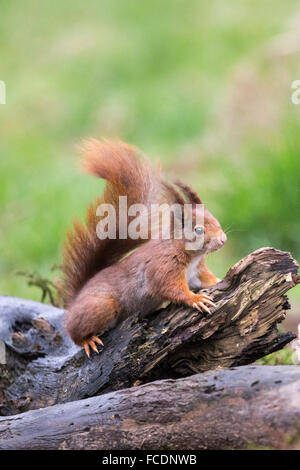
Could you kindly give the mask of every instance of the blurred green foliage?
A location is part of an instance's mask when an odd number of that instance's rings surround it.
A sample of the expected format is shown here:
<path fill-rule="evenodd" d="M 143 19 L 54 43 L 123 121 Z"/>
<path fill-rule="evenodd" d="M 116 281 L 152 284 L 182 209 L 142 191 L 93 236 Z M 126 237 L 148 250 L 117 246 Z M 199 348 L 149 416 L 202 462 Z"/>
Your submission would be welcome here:
<path fill-rule="evenodd" d="M 300 140 L 299 129 L 295 128 L 285 129 L 284 134 L 276 136 L 270 145 L 254 147 L 245 150 L 246 166 L 243 170 L 228 164 L 224 167 L 225 177 L 230 184 L 221 205 L 224 211 L 224 223 L 238 228 L 238 232 L 234 233 L 234 228 L 231 236 L 234 240 L 234 244 L 241 254 L 263 246 L 273 246 L 279 249 L 291 251 L 295 257 L 300 256 L 300 154 Z"/>
<path fill-rule="evenodd" d="M 289 42 L 294 45 L 293 35 L 299 26 L 299 6 L 296 0 L 201 1 L 122 1 L 94 0 L 65 2 L 26 0 L 21 3 L 0 1 L 1 23 L 0 35 L 1 79 L 7 83 L 7 105 L 0 105 L 0 179 L 0 293 L 39 299 L 40 295 L 14 273 L 19 270 L 38 271 L 42 277 L 54 278 L 50 266 L 60 262 L 61 244 L 74 216 L 83 216 L 87 205 L 103 188 L 103 183 L 78 173 L 76 168 L 77 144 L 83 136 L 117 136 L 139 146 L 154 160 L 159 157 L 168 173 L 178 175 L 195 186 L 207 204 L 229 231 L 229 241 L 222 251 L 211 256 L 211 264 L 217 275 L 221 277 L 232 263 L 255 248 L 271 245 L 300 255 L 299 237 L 300 233 L 299 198 L 300 108 L 291 103 L 291 82 L 300 77 L 300 66 L 296 49 L 289 51 Z M 280 34 L 285 34 L 285 51 L 281 50 Z"/>
<path fill-rule="evenodd" d="M 257 361 L 257 364 L 264 365 L 292 365 L 297 363 L 294 357 L 294 351 L 288 346 L 280 350 L 270 354 L 262 358 Z"/>

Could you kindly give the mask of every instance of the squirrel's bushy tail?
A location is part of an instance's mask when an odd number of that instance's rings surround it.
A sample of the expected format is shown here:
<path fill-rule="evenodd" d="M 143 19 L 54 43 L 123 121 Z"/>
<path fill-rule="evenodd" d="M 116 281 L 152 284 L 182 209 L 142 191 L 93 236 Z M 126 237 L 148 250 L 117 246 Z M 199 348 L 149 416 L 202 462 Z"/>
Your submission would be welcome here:
<path fill-rule="evenodd" d="M 127 206 L 136 203 L 141 203 L 148 206 L 153 195 L 157 191 L 156 185 L 158 181 L 146 159 L 139 150 L 120 141 L 114 142 L 106 140 L 100 141 L 92 139 L 83 142 L 81 149 L 83 154 L 82 165 L 86 172 L 106 180 L 107 184 L 103 196 L 89 206 L 87 213 L 85 224 L 78 221 L 74 222 L 73 229 L 68 234 L 63 253 L 63 268 L 64 277 L 62 289 L 62 296 L 66 305 L 70 304 L 85 283 L 97 272 L 115 263 L 129 251 L 133 249 L 146 240 L 118 239 L 118 223 L 117 226 L 117 239 L 99 239 L 95 230 L 100 219 L 96 214 L 96 209 L 101 203 L 112 204 L 115 208 L 118 222 L 118 212 L 119 196 L 127 196 Z"/>

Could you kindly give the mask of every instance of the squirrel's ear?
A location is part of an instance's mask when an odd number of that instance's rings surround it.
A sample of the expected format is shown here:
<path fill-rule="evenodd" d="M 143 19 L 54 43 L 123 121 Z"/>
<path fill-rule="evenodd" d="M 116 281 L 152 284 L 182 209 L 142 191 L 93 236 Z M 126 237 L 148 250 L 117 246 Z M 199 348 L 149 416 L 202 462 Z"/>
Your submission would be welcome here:
<path fill-rule="evenodd" d="M 189 186 L 179 180 L 175 180 L 177 181 L 174 181 L 174 184 L 180 188 L 188 199 L 189 202 L 193 204 L 203 204 L 200 198 L 196 192 Z"/>

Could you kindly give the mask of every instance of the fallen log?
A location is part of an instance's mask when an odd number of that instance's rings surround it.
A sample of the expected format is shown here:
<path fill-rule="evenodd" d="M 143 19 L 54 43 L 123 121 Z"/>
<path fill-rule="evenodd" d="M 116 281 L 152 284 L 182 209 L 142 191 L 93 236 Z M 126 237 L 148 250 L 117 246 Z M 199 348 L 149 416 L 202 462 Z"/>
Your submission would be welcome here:
<path fill-rule="evenodd" d="M 289 305 L 285 293 L 299 282 L 298 265 L 289 253 L 269 248 L 262 248 L 245 257 L 229 270 L 223 281 L 205 290 L 213 299 L 217 308 L 209 315 L 181 306 L 170 305 L 144 318 L 141 312 L 137 312 L 102 337 L 105 347 L 101 353 L 89 360 L 82 350 L 73 345 L 65 333 L 62 324 L 63 311 L 50 306 L 8 297 L 0 297 L 0 339 L 5 342 L 7 363 L 0 367 L 0 396 L 1 402 L 0 415 L 10 415 L 24 411 L 85 398 L 132 386 L 137 383 L 145 383 L 159 379 L 183 377 L 208 370 L 248 364 L 265 355 L 281 348 L 296 337 L 290 333 L 278 333 L 277 324 L 284 319 Z"/>
<path fill-rule="evenodd" d="M 242 449 L 266 448 L 283 449 L 290 447 L 299 449 L 300 437 L 300 366 L 246 366 L 235 369 L 212 371 L 182 379 L 157 381 L 140 386 L 82 400 L 31 411 L 14 416 L 0 418 L 0 449 L 89 449 L 106 450 L 143 449 L 147 450 Z"/>

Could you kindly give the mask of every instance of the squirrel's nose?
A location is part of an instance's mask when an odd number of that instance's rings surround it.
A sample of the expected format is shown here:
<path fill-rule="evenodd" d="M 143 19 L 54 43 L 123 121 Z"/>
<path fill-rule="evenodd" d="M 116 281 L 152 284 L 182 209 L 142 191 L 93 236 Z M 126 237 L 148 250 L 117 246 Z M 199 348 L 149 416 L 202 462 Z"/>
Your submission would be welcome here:
<path fill-rule="evenodd" d="M 225 233 L 223 231 L 219 238 L 219 241 L 223 246 L 227 240 L 227 237 Z"/>

